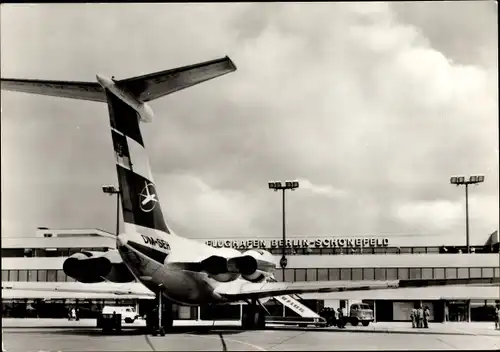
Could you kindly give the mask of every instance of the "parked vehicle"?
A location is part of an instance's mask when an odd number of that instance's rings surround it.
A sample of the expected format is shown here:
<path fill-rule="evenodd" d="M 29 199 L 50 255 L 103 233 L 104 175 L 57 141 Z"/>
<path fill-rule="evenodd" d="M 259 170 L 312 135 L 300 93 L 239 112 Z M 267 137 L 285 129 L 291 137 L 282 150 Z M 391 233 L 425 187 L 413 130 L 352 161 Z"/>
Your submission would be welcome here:
<path fill-rule="evenodd" d="M 136 319 L 140 317 L 133 306 L 105 306 L 103 309 L 101 314 L 113 314 L 114 311 L 117 314 L 121 314 L 121 318 L 124 322 L 129 324 L 134 322 Z"/>
<path fill-rule="evenodd" d="M 135 308 L 130 306 L 105 306 L 100 314 L 97 318 L 97 328 L 101 328 L 104 333 L 113 331 L 120 332 L 122 327 L 122 322 L 130 324 L 134 322 L 139 316 L 135 310 Z"/>
<path fill-rule="evenodd" d="M 357 326 L 360 322 L 364 326 L 368 326 L 370 322 L 374 322 L 374 315 L 373 311 L 368 304 L 364 303 L 354 303 L 350 305 L 349 316 L 345 317 L 346 321 L 350 323 L 353 326 Z"/>

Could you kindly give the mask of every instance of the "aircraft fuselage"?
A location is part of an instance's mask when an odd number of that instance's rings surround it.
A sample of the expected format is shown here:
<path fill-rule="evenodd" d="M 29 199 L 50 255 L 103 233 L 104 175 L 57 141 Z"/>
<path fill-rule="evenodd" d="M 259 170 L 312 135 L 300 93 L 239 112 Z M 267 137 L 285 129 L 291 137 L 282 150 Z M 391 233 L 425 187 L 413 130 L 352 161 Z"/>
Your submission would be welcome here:
<path fill-rule="evenodd" d="M 227 249 L 222 253 L 216 249 L 194 241 L 171 234 L 168 241 L 163 238 L 137 233 L 123 233 L 117 237 L 117 249 L 124 262 L 139 282 L 156 294 L 162 292 L 164 296 L 171 300 L 184 305 L 197 305 L 211 303 L 222 303 L 226 301 L 223 297 L 214 292 L 219 282 L 211 278 L 204 272 L 196 272 L 178 268 L 175 263 L 181 261 L 179 257 L 194 261 L 214 255 L 234 256 L 241 255 L 237 250 Z M 181 248 L 191 248 L 190 253 L 181 253 Z"/>

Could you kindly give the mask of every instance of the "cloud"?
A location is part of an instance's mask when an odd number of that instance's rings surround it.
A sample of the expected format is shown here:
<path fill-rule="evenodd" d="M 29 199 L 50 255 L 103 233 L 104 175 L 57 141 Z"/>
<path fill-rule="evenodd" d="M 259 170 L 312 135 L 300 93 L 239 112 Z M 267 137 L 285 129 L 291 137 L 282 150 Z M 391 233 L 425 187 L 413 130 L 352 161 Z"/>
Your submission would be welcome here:
<path fill-rule="evenodd" d="M 175 231 L 188 237 L 280 236 L 281 199 L 267 189 L 268 180 L 300 179 L 302 187 L 287 196 L 287 225 L 290 232 L 314 236 L 352 235 L 366 233 L 416 233 L 463 234 L 463 223 L 450 215 L 463 200 L 463 193 L 449 185 L 449 176 L 477 172 L 486 175 L 486 182 L 474 189 L 475 232 L 486 235 L 498 226 L 498 98 L 496 28 L 496 13 L 482 5 L 463 7 L 450 3 L 419 5 L 414 14 L 388 3 L 242 4 L 128 4 L 120 7 L 110 4 L 2 6 L 1 76 L 92 81 L 98 72 L 125 78 L 229 55 L 239 68 L 236 72 L 150 103 L 156 114 L 153 124 L 143 124 L 143 132 L 165 214 Z M 114 230 L 114 201 L 100 192 L 101 184 L 116 182 L 106 105 L 2 92 L 2 227 L 11 224 L 4 235 L 31 234 L 36 226 L 69 227 L 101 227 Z"/>
<path fill-rule="evenodd" d="M 399 205 L 394 210 L 397 217 L 413 226 L 418 226 L 422 228 L 433 229 L 439 232 L 445 230 L 457 222 L 463 223 L 463 213 L 462 204 L 454 203 L 444 200 L 436 200 L 434 201 L 423 201 Z"/>
<path fill-rule="evenodd" d="M 303 180 L 299 180 L 299 184 L 301 189 L 309 190 L 312 194 L 335 198 L 338 197 L 343 197 L 347 196 L 347 191 L 340 189 L 336 189 L 330 185 L 316 185 L 307 180 L 301 179 Z"/>

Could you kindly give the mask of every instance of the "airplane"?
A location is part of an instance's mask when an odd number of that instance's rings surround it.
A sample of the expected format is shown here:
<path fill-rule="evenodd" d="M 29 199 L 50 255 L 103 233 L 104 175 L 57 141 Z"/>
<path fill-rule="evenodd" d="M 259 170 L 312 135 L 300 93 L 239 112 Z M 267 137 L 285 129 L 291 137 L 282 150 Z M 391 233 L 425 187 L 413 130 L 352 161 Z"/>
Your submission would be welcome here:
<path fill-rule="evenodd" d="M 105 252 L 82 251 L 66 259 L 63 264 L 64 273 L 83 284 L 76 288 L 70 289 L 54 285 L 53 290 L 71 292 L 97 292 L 92 284 L 105 281 L 113 283 L 141 282 L 158 301 L 158 331 L 163 336 L 172 326 L 173 319 L 167 314 L 162 315 L 163 306 L 162 299 L 184 305 L 204 305 L 246 302 L 249 306 L 242 319 L 242 327 L 247 330 L 265 329 L 265 308 L 262 301 L 274 297 L 293 294 L 388 289 L 441 285 L 490 284 L 499 285 L 499 278 L 427 280 L 402 280 L 367 282 L 360 281 L 342 282 L 278 282 L 274 276 L 276 265 L 273 255 L 263 249 L 250 249 L 242 252 L 232 248 L 214 248 L 203 243 L 177 235 L 165 221 L 150 167 L 140 124 L 152 122 L 154 115 L 148 102 L 237 70 L 229 56 L 217 59 L 122 80 L 100 74 L 95 75 L 97 82 L 60 81 L 25 79 L 1 79 L 1 89 L 5 90 L 106 103 L 109 111 L 110 130 L 115 154 L 124 229 L 116 238 L 116 249 Z M 23 287 L 22 283 L 11 283 L 8 287 L 2 283 L 2 289 L 30 290 L 29 286 Z M 121 291 L 115 287 L 107 289 L 100 287 L 99 292 L 108 291 L 115 294 L 134 294 L 134 291 Z"/>

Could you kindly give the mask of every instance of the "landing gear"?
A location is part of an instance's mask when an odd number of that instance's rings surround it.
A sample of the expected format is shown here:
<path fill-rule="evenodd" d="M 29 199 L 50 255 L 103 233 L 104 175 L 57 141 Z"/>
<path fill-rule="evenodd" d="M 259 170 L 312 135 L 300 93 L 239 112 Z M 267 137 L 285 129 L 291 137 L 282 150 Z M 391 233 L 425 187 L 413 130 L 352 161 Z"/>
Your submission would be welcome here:
<path fill-rule="evenodd" d="M 146 324 L 148 332 L 155 336 L 159 335 L 161 336 L 165 336 L 166 332 L 170 331 L 173 325 L 172 312 L 172 308 L 170 302 L 163 302 L 162 292 L 159 292 L 157 298 L 157 307 L 154 307 L 147 315 L 146 320 Z"/>
<path fill-rule="evenodd" d="M 265 312 L 263 308 L 259 305 L 258 305 L 256 300 L 252 300 L 252 302 L 245 307 L 242 319 L 242 325 L 243 329 L 248 330 L 260 330 L 265 328 Z"/>

